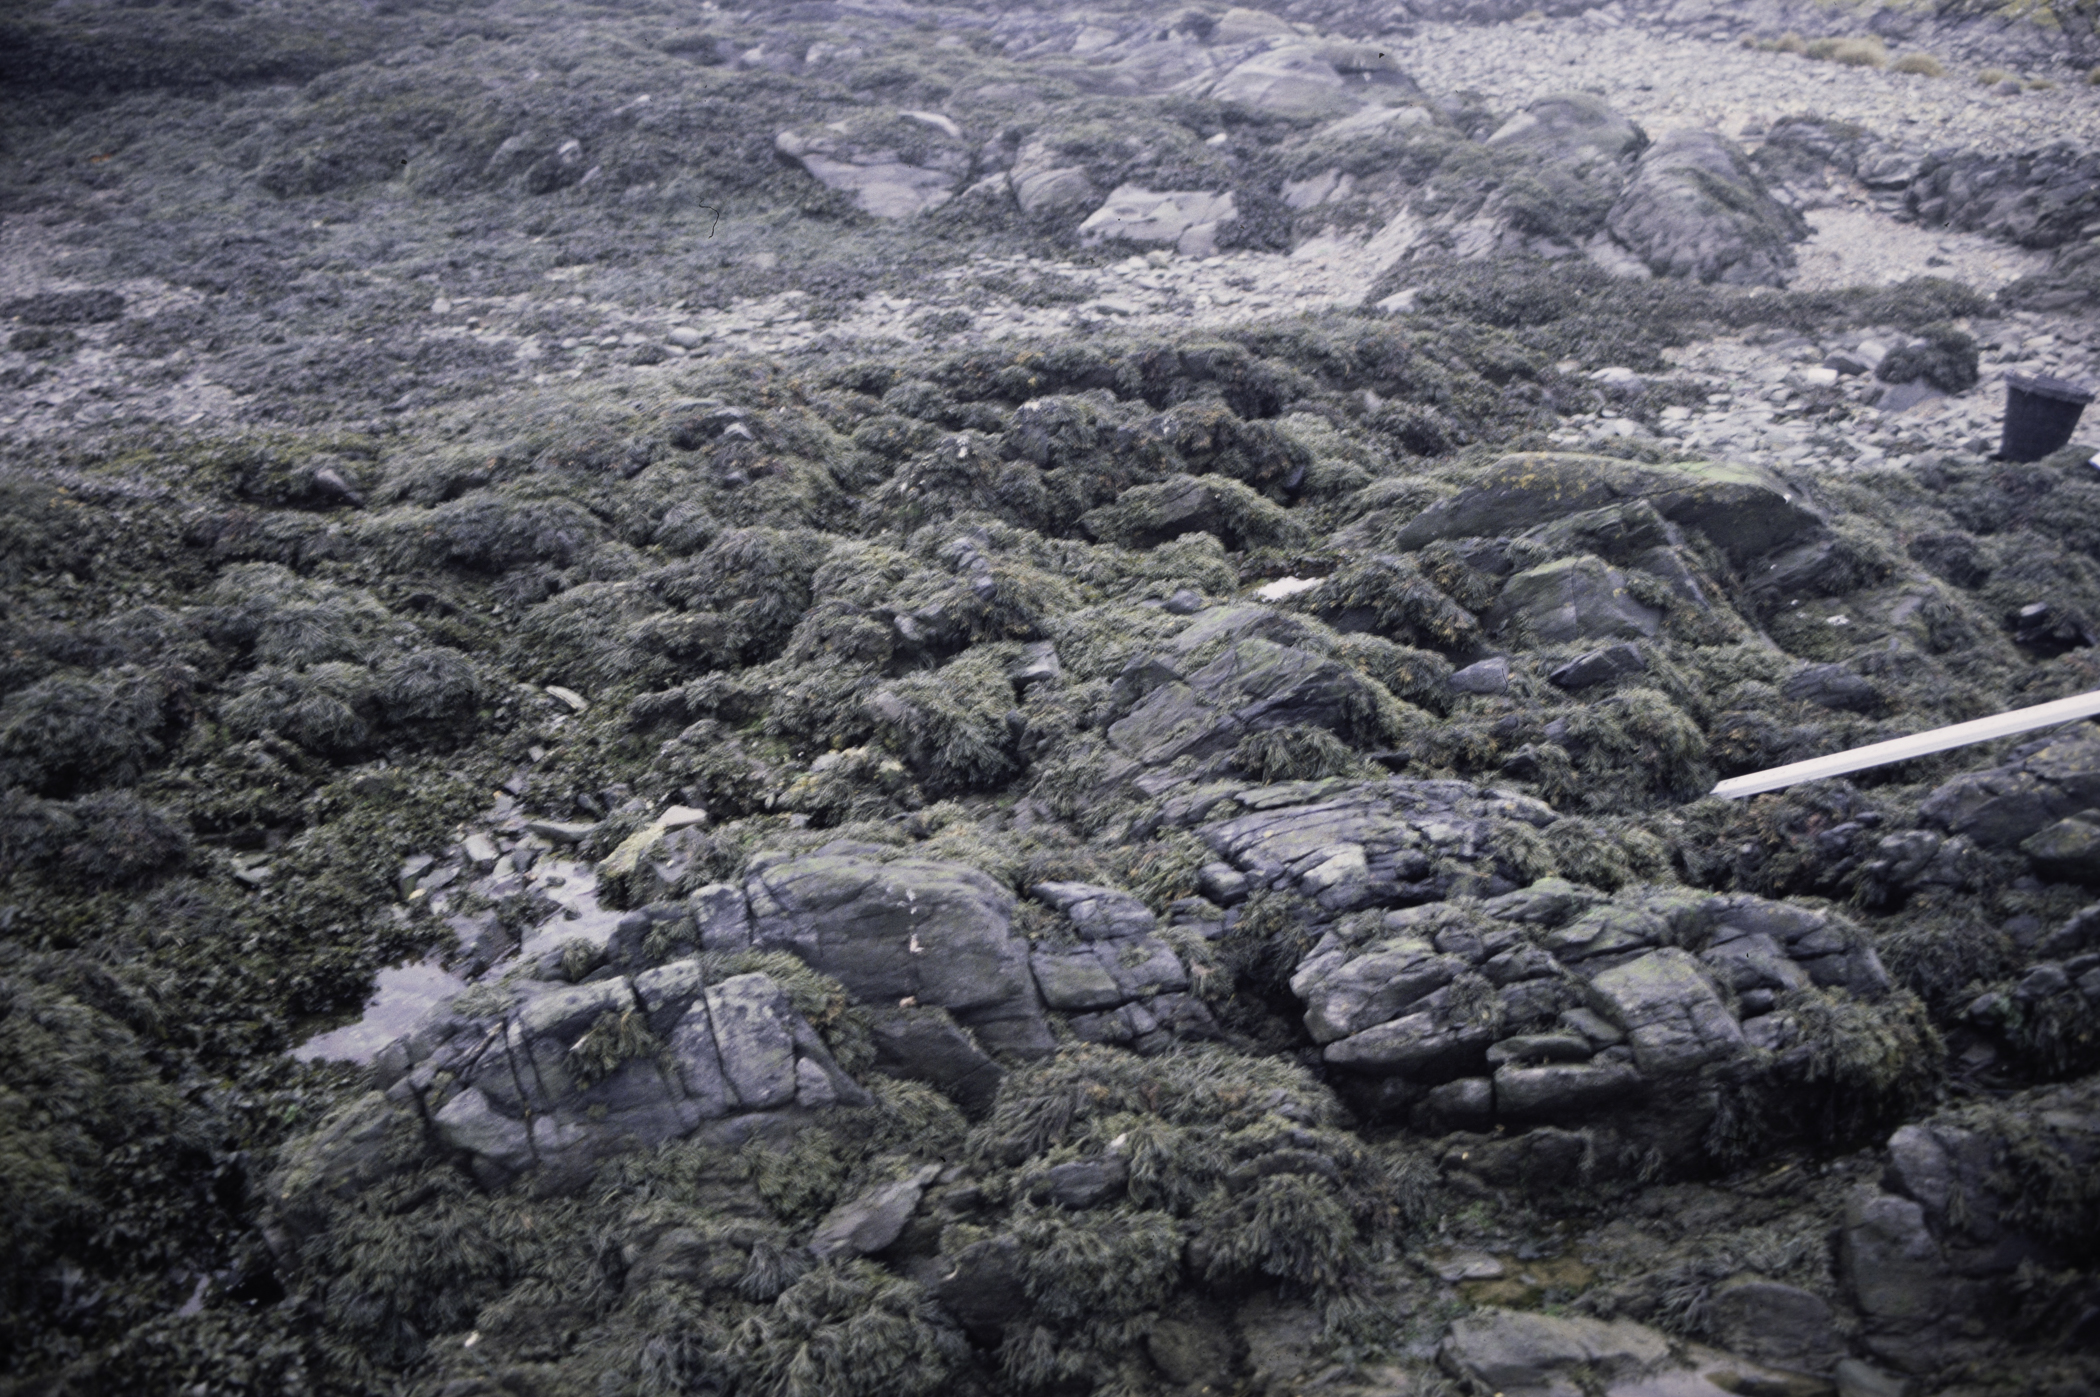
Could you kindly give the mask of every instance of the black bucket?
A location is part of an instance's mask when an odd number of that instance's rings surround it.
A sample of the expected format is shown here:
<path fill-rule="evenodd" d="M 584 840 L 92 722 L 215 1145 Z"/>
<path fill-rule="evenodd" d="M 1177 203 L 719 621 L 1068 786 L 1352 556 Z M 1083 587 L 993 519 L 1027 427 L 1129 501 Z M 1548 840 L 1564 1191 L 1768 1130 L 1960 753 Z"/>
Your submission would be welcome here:
<path fill-rule="evenodd" d="M 2007 378 L 2008 396 L 1999 458 L 2017 462 L 2035 462 L 2064 446 L 2070 439 L 2085 406 L 2093 400 L 2094 393 L 2065 380 L 2037 375 L 2012 375 Z"/>

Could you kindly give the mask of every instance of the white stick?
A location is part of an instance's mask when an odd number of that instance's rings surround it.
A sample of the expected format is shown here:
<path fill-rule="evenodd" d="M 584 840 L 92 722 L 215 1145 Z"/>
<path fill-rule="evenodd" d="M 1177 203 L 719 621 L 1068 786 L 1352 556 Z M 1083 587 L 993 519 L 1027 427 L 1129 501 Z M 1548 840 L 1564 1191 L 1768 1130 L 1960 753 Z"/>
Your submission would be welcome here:
<path fill-rule="evenodd" d="M 2057 725 L 2100 714 L 2100 690 L 1933 730 L 1719 782 L 1711 794 L 1725 798 L 1737 798 L 1763 793 L 1804 782 L 1826 778 L 1996 738 Z"/>

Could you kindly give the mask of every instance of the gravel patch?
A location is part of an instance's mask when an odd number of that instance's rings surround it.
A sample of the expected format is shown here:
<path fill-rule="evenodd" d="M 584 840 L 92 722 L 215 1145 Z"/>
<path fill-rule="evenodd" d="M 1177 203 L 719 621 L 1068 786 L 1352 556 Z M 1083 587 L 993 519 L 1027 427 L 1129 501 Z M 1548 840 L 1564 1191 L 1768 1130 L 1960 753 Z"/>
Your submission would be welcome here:
<path fill-rule="evenodd" d="M 1980 235 L 1916 227 L 1859 206 L 1809 210 L 1806 216 L 1815 232 L 1796 251 L 1798 266 L 1790 287 L 1800 290 L 1827 290 L 1853 286 L 1891 284 L 1924 274 L 1959 281 L 1989 295 L 2018 278 L 2038 272 L 2049 263 L 2049 254 L 2015 247 Z"/>
<path fill-rule="evenodd" d="M 1947 76 L 1939 78 L 1844 66 L 1785 53 L 1742 48 L 1739 43 L 1648 32 L 1580 16 L 1482 26 L 1423 24 L 1414 38 L 1381 38 L 1393 45 L 1403 67 L 1432 92 L 1477 91 L 1495 109 L 1514 107 L 1549 89 L 1577 88 L 1595 93 L 1653 133 L 1675 126 L 1703 126 L 1752 141 L 1780 117 L 1806 113 L 1862 125 L 1890 139 L 1914 138 L 1921 145 L 2013 150 L 2065 139 L 2089 144 L 2100 139 L 2100 88 L 2072 85 L 2000 95 L 1977 81 L 1982 65 L 1947 60 Z"/>

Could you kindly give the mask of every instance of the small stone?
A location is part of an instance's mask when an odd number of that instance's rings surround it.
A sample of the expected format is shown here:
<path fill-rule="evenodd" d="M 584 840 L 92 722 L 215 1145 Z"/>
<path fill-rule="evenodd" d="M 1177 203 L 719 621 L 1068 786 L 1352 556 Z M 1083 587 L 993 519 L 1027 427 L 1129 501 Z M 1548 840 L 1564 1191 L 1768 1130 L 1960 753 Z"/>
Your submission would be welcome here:
<path fill-rule="evenodd" d="M 1190 588 L 1182 588 L 1173 593 L 1164 604 L 1164 609 L 1170 614 L 1180 616 L 1192 615 L 1204 609 L 1205 602 L 1201 594 Z"/>
<path fill-rule="evenodd" d="M 1549 673 L 1548 679 L 1558 687 L 1572 691 L 1595 686 L 1629 674 L 1644 672 L 1648 666 L 1638 646 L 1627 642 L 1587 652 Z"/>
<path fill-rule="evenodd" d="M 1504 1263 L 1488 1253 L 1475 1251 L 1461 1251 L 1431 1262 L 1431 1268 L 1438 1279 L 1451 1283 L 1470 1281 L 1500 1279 L 1505 1273 Z"/>
<path fill-rule="evenodd" d="M 1885 389 L 1874 404 L 1882 413 L 1892 415 L 1906 412 L 1924 405 L 1943 399 L 1946 395 L 1932 388 L 1921 379 L 1907 383 L 1891 385 Z"/>
<path fill-rule="evenodd" d="M 687 349 L 695 348 L 705 342 L 707 336 L 700 330 L 690 326 L 679 326 L 670 330 L 665 337 L 670 344 Z"/>
<path fill-rule="evenodd" d="M 1228 863 L 1212 861 L 1198 870 L 1197 889 L 1209 900 L 1221 906 L 1231 906 L 1245 898 L 1249 891 L 1249 883 L 1246 877 Z"/>
<path fill-rule="evenodd" d="M 1121 1195 L 1127 1183 L 1129 1171 L 1127 1164 L 1120 1155 L 1108 1154 L 1097 1158 L 1074 1161 L 1052 1167 L 1046 1174 L 1040 1187 L 1042 1195 L 1059 1206 L 1072 1210 L 1086 1210 Z"/>
<path fill-rule="evenodd" d="M 927 1165 L 904 1178 L 869 1190 L 832 1210 L 819 1226 L 808 1247 L 820 1261 L 843 1255 L 870 1255 L 881 1251 L 896 1241 L 915 1212 L 926 1187 L 939 1173 L 940 1165 Z"/>
<path fill-rule="evenodd" d="M 1508 659 L 1496 655 L 1454 671 L 1447 682 L 1454 691 L 1469 694 L 1499 694 L 1505 692 L 1508 686 L 1510 670 Z"/>
<path fill-rule="evenodd" d="M 1908 1397 L 1912 1387 L 1907 1380 L 1884 1371 L 1862 1360 L 1848 1357 L 1838 1362 L 1833 1373 L 1840 1397 Z"/>
<path fill-rule="evenodd" d="M 1053 681 L 1060 677 L 1062 670 L 1053 642 L 1039 641 L 1025 645 L 1019 658 L 1007 672 L 1007 679 L 1025 691 L 1028 686 Z"/>
<path fill-rule="evenodd" d="M 436 859 L 430 855 L 416 855 L 405 860 L 397 873 L 397 887 L 404 892 L 413 887 L 419 879 L 435 865 Z"/>
<path fill-rule="evenodd" d="M 571 845 L 579 842 L 591 834 L 597 827 L 594 822 L 567 822 L 547 820 L 528 820 L 525 824 L 526 831 L 558 845 Z"/>
<path fill-rule="evenodd" d="M 545 692 L 567 706 L 578 715 L 588 711 L 589 703 L 582 695 L 571 689 L 558 685 L 545 685 Z"/>

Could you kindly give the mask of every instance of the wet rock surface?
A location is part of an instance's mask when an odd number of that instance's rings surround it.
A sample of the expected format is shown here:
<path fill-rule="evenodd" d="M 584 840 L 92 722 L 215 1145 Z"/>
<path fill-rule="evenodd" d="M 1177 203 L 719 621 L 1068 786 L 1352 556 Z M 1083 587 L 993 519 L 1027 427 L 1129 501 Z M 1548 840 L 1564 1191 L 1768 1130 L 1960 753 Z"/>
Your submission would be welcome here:
<path fill-rule="evenodd" d="M 2100 981 L 2100 745 L 2083 722 L 1728 804 L 1713 781 L 2100 687 L 2100 485 L 2084 438 L 2037 463 L 1994 459 L 2005 378 L 2091 375 L 2096 93 L 2031 24 L 1782 5 L 961 9 L 895 3 L 719 7 L 73 6 L 35 3 L 0 20 L 10 162 L 0 225 L 0 1199 L 13 1263 L 0 1290 L 0 1384 L 30 1392 L 1345 1394 L 2073 1393 L 2093 1387 Z"/>

